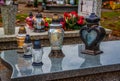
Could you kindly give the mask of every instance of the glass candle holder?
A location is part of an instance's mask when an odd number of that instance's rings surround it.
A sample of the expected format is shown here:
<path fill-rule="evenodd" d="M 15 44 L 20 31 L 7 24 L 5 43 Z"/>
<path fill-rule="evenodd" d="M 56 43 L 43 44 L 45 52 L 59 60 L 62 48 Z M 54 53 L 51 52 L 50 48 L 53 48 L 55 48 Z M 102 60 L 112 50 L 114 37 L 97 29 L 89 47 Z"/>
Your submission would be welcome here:
<path fill-rule="evenodd" d="M 64 31 L 61 24 L 56 22 L 57 21 L 53 22 L 54 23 L 50 24 L 50 29 L 48 30 L 48 34 L 51 47 L 51 50 L 61 50 L 62 48 L 62 44 L 64 36 Z"/>
<path fill-rule="evenodd" d="M 23 47 L 26 34 L 26 27 L 25 29 L 24 25 L 20 25 L 22 26 L 19 28 L 18 34 L 16 38 L 17 38 L 17 42 L 18 48 L 17 52 L 22 53 L 23 53 Z"/>
<path fill-rule="evenodd" d="M 32 47 L 33 47 L 30 36 L 28 35 L 26 35 L 23 47 L 24 53 L 24 57 L 27 58 L 32 57 Z"/>
<path fill-rule="evenodd" d="M 33 57 L 33 61 L 32 65 L 35 66 L 43 65 L 42 60 L 43 52 L 43 48 L 41 47 L 40 40 L 35 40 L 33 46 L 33 51 L 32 49 Z"/>
<path fill-rule="evenodd" d="M 36 20 L 34 22 L 34 27 L 35 27 L 34 31 L 37 32 L 44 32 L 45 30 L 44 26 L 44 22 L 42 18 L 42 14 L 40 13 L 39 12 L 36 16 Z"/>

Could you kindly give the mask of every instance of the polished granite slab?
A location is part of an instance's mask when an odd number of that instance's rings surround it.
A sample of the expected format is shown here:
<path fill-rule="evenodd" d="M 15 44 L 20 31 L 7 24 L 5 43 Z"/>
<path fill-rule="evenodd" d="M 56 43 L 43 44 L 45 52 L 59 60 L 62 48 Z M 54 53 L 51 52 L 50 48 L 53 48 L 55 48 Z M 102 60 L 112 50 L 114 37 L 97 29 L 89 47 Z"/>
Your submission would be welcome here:
<path fill-rule="evenodd" d="M 101 46 L 100 46 L 102 51 L 104 52 L 103 54 L 92 56 L 94 55 L 91 55 L 81 54 L 81 50 L 85 49 L 83 44 L 67 45 L 63 46 L 63 49 L 62 49 L 65 56 L 66 57 L 60 58 L 51 58 L 47 56 L 49 55 L 51 50 L 50 47 L 44 47 L 44 52 L 42 60 L 43 64 L 42 66 L 32 66 L 32 58 L 23 58 L 23 55 L 16 52 L 16 50 L 3 51 L 1 54 L 1 59 L 3 60 L 3 64 L 4 62 L 6 63 L 10 66 L 12 66 L 12 70 L 13 72 L 11 76 L 11 80 L 14 81 L 28 81 L 26 80 L 33 81 L 42 81 L 60 79 L 73 77 L 86 75 L 100 73 L 107 72 L 116 71 L 120 70 L 120 41 L 110 41 L 106 42 L 102 42 Z"/>

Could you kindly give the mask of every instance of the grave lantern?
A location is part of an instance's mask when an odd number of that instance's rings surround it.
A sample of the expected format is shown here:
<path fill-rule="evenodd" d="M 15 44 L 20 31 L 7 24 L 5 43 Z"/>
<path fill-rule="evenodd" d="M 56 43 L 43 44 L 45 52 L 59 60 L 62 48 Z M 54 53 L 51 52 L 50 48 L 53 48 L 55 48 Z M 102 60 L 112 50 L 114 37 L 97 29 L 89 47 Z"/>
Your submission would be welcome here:
<path fill-rule="evenodd" d="M 34 31 L 37 32 L 44 32 L 45 31 L 44 27 L 45 29 L 44 24 L 44 22 L 42 18 L 42 14 L 40 13 L 39 12 L 36 16 L 36 18 L 34 22 L 34 27 L 35 27 Z"/>
<path fill-rule="evenodd" d="M 48 34 L 51 47 L 52 52 L 58 53 L 56 52 L 61 52 L 63 39 L 64 35 L 64 31 L 62 27 L 62 24 L 60 24 L 60 20 L 56 18 L 59 18 L 57 17 L 56 16 L 56 15 L 53 17 L 52 24 L 50 24 L 50 29 L 48 30 Z M 56 56 L 60 56 L 58 55 L 60 54 L 56 55 Z"/>
<path fill-rule="evenodd" d="M 63 0 L 57 0 L 57 2 L 56 0 L 57 4 L 63 5 L 65 1 Z"/>
<path fill-rule="evenodd" d="M 43 65 L 42 60 L 43 52 L 43 48 L 42 48 L 40 40 L 36 39 L 33 44 L 33 49 L 32 54 L 33 52 L 32 57 L 33 55 L 33 61 L 32 65 L 35 66 L 39 66 Z"/>
<path fill-rule="evenodd" d="M 17 52 L 22 53 L 24 52 L 23 49 L 24 42 L 26 34 L 26 29 L 24 25 L 20 25 L 22 26 L 19 28 L 18 34 L 16 38 L 17 38 L 18 49 Z"/>
<path fill-rule="evenodd" d="M 91 13 L 91 15 L 86 18 L 87 25 L 85 27 L 81 28 L 80 33 L 80 37 L 83 42 L 84 42 L 85 46 L 85 50 L 81 51 L 83 52 L 81 53 L 88 54 L 94 55 L 102 53 L 103 51 L 100 50 L 100 42 L 102 41 L 106 34 L 105 29 L 100 26 L 99 25 L 100 18 L 99 17 L 94 14 L 96 13 Z"/>
<path fill-rule="evenodd" d="M 75 4 L 75 0 L 70 0 L 70 4 L 73 5 Z"/>
<path fill-rule="evenodd" d="M 32 42 L 30 37 L 31 36 L 27 34 L 24 41 L 23 47 L 24 53 L 24 57 L 27 58 L 32 57 L 32 46 L 33 48 Z"/>
<path fill-rule="evenodd" d="M 26 23 L 28 28 L 32 30 L 33 28 L 34 30 L 34 19 L 35 19 L 32 12 L 30 12 L 28 17 L 26 19 Z"/>

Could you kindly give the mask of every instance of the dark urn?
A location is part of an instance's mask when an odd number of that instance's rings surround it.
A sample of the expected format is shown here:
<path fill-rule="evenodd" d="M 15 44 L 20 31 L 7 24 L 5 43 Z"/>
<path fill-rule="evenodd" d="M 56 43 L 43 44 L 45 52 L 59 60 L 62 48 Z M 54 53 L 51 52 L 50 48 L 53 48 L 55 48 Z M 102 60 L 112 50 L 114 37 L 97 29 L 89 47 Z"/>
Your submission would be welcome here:
<path fill-rule="evenodd" d="M 90 16 L 86 17 L 86 19 L 85 19 L 87 24 L 86 25 L 85 27 L 81 28 L 80 33 L 80 37 L 83 42 L 85 45 L 85 50 L 82 50 L 82 53 L 85 54 L 89 54 L 94 55 L 103 53 L 104 52 L 100 50 L 100 43 L 104 38 L 106 34 L 105 29 L 103 27 L 99 26 L 100 17 L 99 19 L 99 17 L 94 14 L 96 13 L 91 13 Z"/>

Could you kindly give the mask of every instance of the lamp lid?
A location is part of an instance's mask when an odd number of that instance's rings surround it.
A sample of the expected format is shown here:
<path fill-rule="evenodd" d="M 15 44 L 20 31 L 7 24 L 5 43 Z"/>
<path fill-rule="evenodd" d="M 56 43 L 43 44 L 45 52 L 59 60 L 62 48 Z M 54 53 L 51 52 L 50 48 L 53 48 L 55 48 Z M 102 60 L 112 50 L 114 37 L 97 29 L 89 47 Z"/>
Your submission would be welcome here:
<path fill-rule="evenodd" d="M 52 23 L 51 22 L 50 27 L 62 27 L 62 24 L 58 23 Z"/>
<path fill-rule="evenodd" d="M 19 28 L 18 34 L 26 34 L 26 27 L 25 29 L 24 25 L 21 25 Z"/>
<path fill-rule="evenodd" d="M 87 23 L 97 23 L 101 20 L 100 19 L 95 13 L 91 13 L 88 17 L 85 18 L 87 19 L 85 19 Z"/>
<path fill-rule="evenodd" d="M 29 17 L 32 17 L 33 15 L 33 13 L 31 12 L 29 12 Z"/>
<path fill-rule="evenodd" d="M 36 16 L 36 18 L 42 18 L 42 14 L 40 13 L 39 12 Z"/>
<path fill-rule="evenodd" d="M 41 48 L 41 44 L 40 40 L 36 39 L 33 44 L 33 49 L 40 49 Z"/>
<path fill-rule="evenodd" d="M 24 44 L 25 43 L 31 43 L 31 40 L 30 35 L 27 34 L 25 38 Z"/>

